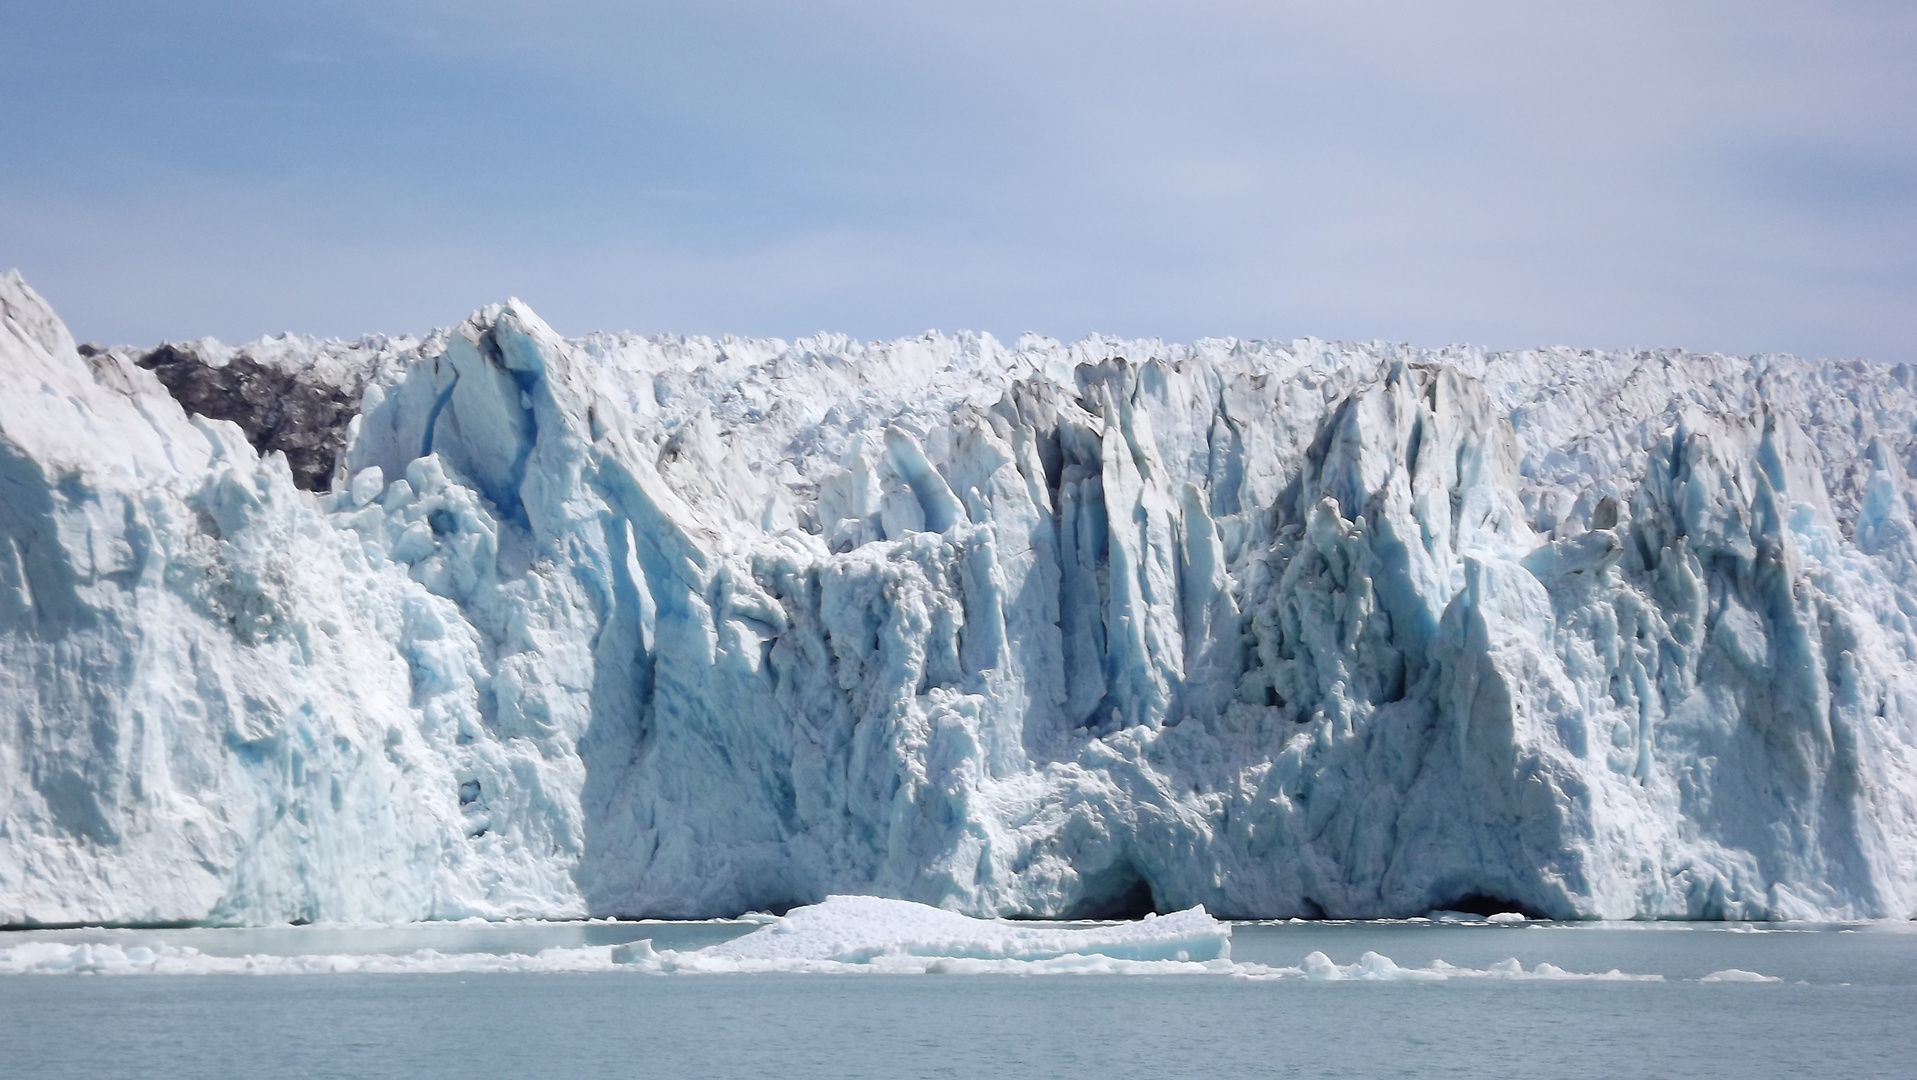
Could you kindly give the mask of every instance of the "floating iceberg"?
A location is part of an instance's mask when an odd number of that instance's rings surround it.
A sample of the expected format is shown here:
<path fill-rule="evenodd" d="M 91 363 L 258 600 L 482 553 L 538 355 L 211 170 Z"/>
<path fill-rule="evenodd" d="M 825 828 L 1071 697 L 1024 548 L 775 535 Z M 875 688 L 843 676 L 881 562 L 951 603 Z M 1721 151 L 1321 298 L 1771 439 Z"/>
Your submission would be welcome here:
<path fill-rule="evenodd" d="M 1234 962 L 1230 957 L 1231 928 L 1197 908 L 1133 922 L 1096 925 L 1035 925 L 971 917 L 910 902 L 871 897 L 833 896 L 820 904 L 794 910 L 733 941 L 693 950 L 656 949 L 651 938 L 607 946 L 550 947 L 534 953 L 416 950 L 405 953 L 254 953 L 224 956 L 164 943 L 36 941 L 0 946 L 0 975 L 277 975 L 616 972 L 658 975 L 814 974 L 861 975 L 1095 975 L 1220 976 L 1249 980 L 1441 982 L 1462 978 L 1513 981 L 1662 981 L 1660 975 L 1580 974 L 1543 962 L 1528 970 L 1514 958 L 1478 970 L 1437 961 L 1425 968 L 1405 968 L 1377 952 L 1365 952 L 1356 964 L 1340 965 L 1315 950 L 1298 967 Z M 1714 973 L 1702 982 L 1778 980 L 1734 969 Z M 214 934 L 247 934 L 245 930 L 215 930 Z"/>
<path fill-rule="evenodd" d="M 1087 927 L 1036 926 L 998 920 L 982 920 L 912 902 L 872 897 L 835 895 L 818 905 L 802 908 L 735 941 L 704 950 L 710 955 L 745 961 L 797 959 L 863 963 L 882 955 L 943 958 L 1041 960 L 1073 954 L 1093 954 L 1125 960 L 1201 961 L 1230 958 L 1230 928 L 1197 908 L 1139 921 Z"/>
<path fill-rule="evenodd" d="M 0 924 L 116 924 L 725 915 L 866 893 L 982 916 L 1099 917 L 1194 907 L 1232 917 L 1395 917 L 1449 909 L 1564 917 L 1843 918 L 1917 915 L 1917 548 L 1908 481 L 1917 408 L 1909 367 L 1656 352 L 1422 350 L 1382 345 L 923 337 L 883 343 L 558 336 L 521 303 L 492 307 L 428 338 L 82 348 L 16 274 L 0 294 Z"/>
<path fill-rule="evenodd" d="M 1767 976 L 1759 973 L 1741 969 L 1732 968 L 1716 971 L 1702 977 L 1699 981 L 1706 983 L 1777 983 L 1782 981 L 1781 977 Z"/>

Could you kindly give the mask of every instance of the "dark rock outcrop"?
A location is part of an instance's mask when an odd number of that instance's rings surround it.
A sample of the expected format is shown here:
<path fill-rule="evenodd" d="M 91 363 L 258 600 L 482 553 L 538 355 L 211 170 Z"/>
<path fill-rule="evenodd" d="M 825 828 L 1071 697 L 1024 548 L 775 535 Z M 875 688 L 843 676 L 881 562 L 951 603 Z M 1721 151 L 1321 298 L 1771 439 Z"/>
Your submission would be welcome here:
<path fill-rule="evenodd" d="M 357 414 L 363 378 L 344 386 L 301 377 L 301 373 L 265 364 L 242 352 L 216 367 L 187 346 L 164 344 L 133 358 L 140 367 L 153 371 L 187 412 L 238 424 L 259 453 L 283 452 L 298 487 L 315 493 L 329 490 L 351 419 Z M 93 355 L 103 351 L 95 346 L 80 346 L 82 354 Z"/>

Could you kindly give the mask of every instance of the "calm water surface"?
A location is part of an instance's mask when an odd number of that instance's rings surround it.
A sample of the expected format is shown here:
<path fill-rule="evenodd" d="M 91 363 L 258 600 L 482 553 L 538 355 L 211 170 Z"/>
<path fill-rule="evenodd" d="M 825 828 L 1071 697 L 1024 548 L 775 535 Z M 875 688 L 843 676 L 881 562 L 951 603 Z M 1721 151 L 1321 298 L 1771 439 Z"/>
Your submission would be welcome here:
<path fill-rule="evenodd" d="M 1232 940 L 1235 960 L 1294 966 L 1315 949 L 1346 965 L 1375 950 L 1410 968 L 1438 960 L 1478 969 L 1509 957 L 1584 972 L 1613 970 L 1665 976 L 1664 983 L 1455 980 L 1443 983 L 1257 982 L 1208 977 L 1089 977 L 555 974 L 236 976 L 20 976 L 0 979 L 0 1074 L 23 1077 L 944 1077 L 1151 1077 L 1668 1076 L 1905 1076 L 1917 1071 L 1917 935 L 1907 923 L 1752 932 L 1705 924 L 1470 926 L 1412 924 L 1239 925 Z M 749 930 L 746 925 L 598 925 L 215 931 L 73 931 L 0 934 L 0 947 L 32 939 L 193 946 L 211 954 L 515 950 L 652 938 L 663 948 L 695 949 Z M 1782 978 L 1771 984 L 1701 984 L 1697 978 L 1731 967 Z"/>

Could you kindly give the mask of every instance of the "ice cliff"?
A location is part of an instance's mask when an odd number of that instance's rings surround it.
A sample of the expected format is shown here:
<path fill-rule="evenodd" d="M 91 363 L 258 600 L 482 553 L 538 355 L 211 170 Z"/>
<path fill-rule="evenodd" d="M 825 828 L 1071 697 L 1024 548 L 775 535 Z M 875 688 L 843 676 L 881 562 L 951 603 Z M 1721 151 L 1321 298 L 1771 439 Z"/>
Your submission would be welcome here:
<path fill-rule="evenodd" d="M 1393 916 L 1484 904 L 1555 916 L 1788 918 L 1917 916 L 1917 536 L 1910 502 L 1917 401 L 1906 366 L 1657 352 L 1423 350 L 1387 345 L 922 337 L 883 343 L 558 335 L 516 301 L 424 338 L 82 348 L 17 274 L 0 297 L 0 924 L 724 915 L 854 893 L 913 899 L 976 915 L 1102 915 L 1203 906 L 1222 916 Z"/>

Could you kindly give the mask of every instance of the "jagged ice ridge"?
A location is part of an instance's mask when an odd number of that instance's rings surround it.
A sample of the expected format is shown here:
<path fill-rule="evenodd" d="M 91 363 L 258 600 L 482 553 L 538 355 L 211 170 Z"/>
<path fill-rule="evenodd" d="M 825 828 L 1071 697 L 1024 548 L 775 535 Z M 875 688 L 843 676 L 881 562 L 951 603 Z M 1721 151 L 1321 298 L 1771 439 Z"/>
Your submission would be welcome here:
<path fill-rule="evenodd" d="M 1849 918 L 1917 915 L 1917 550 L 1908 483 L 1917 406 L 1909 367 L 1662 352 L 1428 350 L 1371 345 L 924 336 L 882 343 L 557 335 L 519 302 L 488 308 L 429 338 L 79 348 L 16 273 L 0 296 L 0 924 L 726 915 L 858 892 L 982 915 L 1099 916 L 1203 906 L 1218 916 L 1398 916 L 1487 903 L 1555 917 Z"/>

